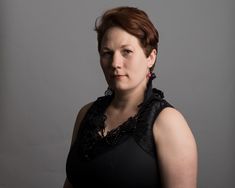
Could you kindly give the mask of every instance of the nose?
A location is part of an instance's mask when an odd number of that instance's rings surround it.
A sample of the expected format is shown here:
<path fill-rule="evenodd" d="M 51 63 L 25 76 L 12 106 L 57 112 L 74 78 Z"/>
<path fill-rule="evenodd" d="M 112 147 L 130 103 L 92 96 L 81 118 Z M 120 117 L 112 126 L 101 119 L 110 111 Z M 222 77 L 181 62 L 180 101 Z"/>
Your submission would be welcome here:
<path fill-rule="evenodd" d="M 117 52 L 113 54 L 112 63 L 112 67 L 115 68 L 120 68 L 122 65 L 122 59 L 121 54 L 120 54 Z"/>

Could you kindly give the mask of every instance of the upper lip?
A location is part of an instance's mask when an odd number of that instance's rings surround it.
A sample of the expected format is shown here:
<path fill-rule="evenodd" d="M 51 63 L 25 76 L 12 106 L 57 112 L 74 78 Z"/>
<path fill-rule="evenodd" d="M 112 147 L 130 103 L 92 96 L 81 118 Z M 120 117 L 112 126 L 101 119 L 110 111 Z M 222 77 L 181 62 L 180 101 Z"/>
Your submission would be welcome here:
<path fill-rule="evenodd" d="M 119 75 L 123 75 L 123 73 L 117 71 L 114 71 L 110 73 L 113 74 L 115 76 Z"/>
<path fill-rule="evenodd" d="M 123 74 L 113 74 L 113 77 L 120 76 L 126 76 Z"/>

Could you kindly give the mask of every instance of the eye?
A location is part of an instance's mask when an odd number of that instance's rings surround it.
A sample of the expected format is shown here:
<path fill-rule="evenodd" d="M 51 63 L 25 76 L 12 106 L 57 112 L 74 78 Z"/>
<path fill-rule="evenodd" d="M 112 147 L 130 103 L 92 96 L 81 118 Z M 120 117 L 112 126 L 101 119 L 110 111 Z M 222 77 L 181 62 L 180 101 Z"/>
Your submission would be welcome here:
<path fill-rule="evenodd" d="M 124 55 L 130 55 L 133 51 L 128 49 L 124 49 L 123 52 Z"/>
<path fill-rule="evenodd" d="M 100 54 L 101 57 L 104 58 L 109 58 L 113 56 L 113 52 L 111 51 L 102 51 Z"/>

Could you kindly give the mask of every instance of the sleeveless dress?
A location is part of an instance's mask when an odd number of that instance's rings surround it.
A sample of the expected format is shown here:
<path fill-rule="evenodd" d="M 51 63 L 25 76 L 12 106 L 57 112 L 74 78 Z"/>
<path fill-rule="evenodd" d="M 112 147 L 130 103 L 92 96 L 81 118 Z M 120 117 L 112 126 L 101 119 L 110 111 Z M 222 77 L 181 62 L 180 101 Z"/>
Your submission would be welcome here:
<path fill-rule="evenodd" d="M 104 126 L 105 117 L 104 113 L 111 101 L 113 97 L 112 95 L 100 97 L 95 101 L 85 116 L 80 126 L 77 138 L 75 142 L 71 147 L 67 158 L 66 169 L 67 178 L 74 188 L 87 188 L 91 187 L 114 188 L 161 188 L 161 181 L 157 156 L 156 151 L 156 147 L 154 143 L 153 132 L 153 124 L 159 113 L 166 107 L 173 107 L 164 98 L 163 92 L 154 88 L 150 87 L 146 90 L 144 102 L 139 107 L 139 111 L 135 116 L 131 117 L 121 125 L 119 127 L 108 132 L 106 136 L 102 136 L 98 133 Z"/>

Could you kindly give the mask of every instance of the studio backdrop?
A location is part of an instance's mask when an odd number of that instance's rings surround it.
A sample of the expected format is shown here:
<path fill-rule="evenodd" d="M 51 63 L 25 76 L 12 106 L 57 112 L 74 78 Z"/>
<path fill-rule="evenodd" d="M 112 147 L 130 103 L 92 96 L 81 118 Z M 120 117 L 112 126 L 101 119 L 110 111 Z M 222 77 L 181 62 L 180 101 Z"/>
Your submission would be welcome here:
<path fill-rule="evenodd" d="M 134 0 L 127 1 L 119 0 L 88 0 L 84 1 L 68 0 L 1 0 L 0 5 L 0 124 L 0 188 L 55 188 L 62 187 L 65 177 L 65 164 L 70 145 L 74 123 L 79 109 L 84 105 L 102 95 L 107 87 L 99 62 L 97 47 L 96 34 L 94 30 L 95 19 L 107 9 L 117 6 L 135 6 L 147 12 L 159 31 L 160 36 L 158 60 L 155 69 L 157 77 L 154 81 L 154 86 L 162 90 L 167 100 L 183 113 L 191 128 L 198 144 L 199 159 L 198 188 L 235 188 L 234 173 L 235 166 L 234 131 L 235 116 L 234 111 L 235 102 L 234 95 L 235 90 L 234 31 L 235 2 L 231 0 Z"/>

